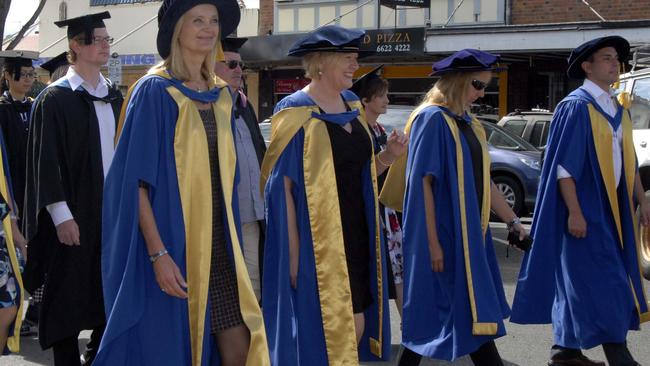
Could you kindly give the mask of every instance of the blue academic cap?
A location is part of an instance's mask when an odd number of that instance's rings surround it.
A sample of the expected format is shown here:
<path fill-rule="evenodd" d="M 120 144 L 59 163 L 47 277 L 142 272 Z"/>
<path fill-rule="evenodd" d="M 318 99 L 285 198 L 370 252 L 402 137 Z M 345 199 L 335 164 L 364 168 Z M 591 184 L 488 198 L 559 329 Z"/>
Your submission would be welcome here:
<path fill-rule="evenodd" d="M 313 52 L 337 52 L 358 53 L 360 57 L 366 56 L 371 53 L 367 51 L 359 51 L 365 32 L 357 29 L 349 29 L 336 25 L 328 25 L 319 28 L 309 33 L 304 37 L 297 41 L 289 50 L 288 55 L 293 56 L 300 57 Z"/>
<path fill-rule="evenodd" d="M 579 46 L 572 51 L 568 59 L 568 65 L 567 75 L 572 78 L 577 79 L 583 79 L 587 77 L 581 66 L 582 62 L 586 61 L 590 56 L 599 50 L 606 47 L 612 47 L 616 49 L 620 62 L 624 62 L 628 58 L 630 51 L 630 46 L 627 40 L 619 36 L 608 36 L 604 37 L 598 38 L 589 41 Z"/>
<path fill-rule="evenodd" d="M 176 24 L 182 16 L 189 10 L 198 5 L 205 4 L 210 4 L 216 7 L 219 15 L 220 35 L 222 39 L 234 32 L 238 25 L 240 20 L 240 10 L 237 0 L 164 0 L 158 12 L 158 22 L 159 28 L 157 36 L 157 48 L 161 58 L 165 59 L 170 55 L 172 38 Z"/>
<path fill-rule="evenodd" d="M 450 56 L 439 61 L 433 64 L 433 71 L 431 75 L 441 75 L 450 72 L 466 72 L 485 71 L 492 70 L 495 64 L 499 61 L 500 57 L 490 53 L 474 49 L 464 49 L 454 53 Z"/>

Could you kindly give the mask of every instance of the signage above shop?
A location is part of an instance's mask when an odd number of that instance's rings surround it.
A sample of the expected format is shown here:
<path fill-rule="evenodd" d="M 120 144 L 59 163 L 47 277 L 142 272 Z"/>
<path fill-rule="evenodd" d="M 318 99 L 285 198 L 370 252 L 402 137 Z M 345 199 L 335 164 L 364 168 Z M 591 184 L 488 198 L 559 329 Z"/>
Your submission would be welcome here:
<path fill-rule="evenodd" d="M 409 7 L 426 8 L 430 8 L 430 0 L 380 0 L 381 5 L 393 8 L 397 6 Z"/>
<path fill-rule="evenodd" d="M 395 28 L 393 29 L 379 29 L 367 30 L 361 48 L 362 50 L 376 52 L 376 56 L 416 56 L 424 54 L 425 32 L 425 28 Z"/>
<path fill-rule="evenodd" d="M 297 79 L 278 79 L 274 80 L 274 93 L 279 94 L 291 94 L 296 91 L 300 90 L 309 84 L 309 80 L 304 78 L 299 78 Z"/>

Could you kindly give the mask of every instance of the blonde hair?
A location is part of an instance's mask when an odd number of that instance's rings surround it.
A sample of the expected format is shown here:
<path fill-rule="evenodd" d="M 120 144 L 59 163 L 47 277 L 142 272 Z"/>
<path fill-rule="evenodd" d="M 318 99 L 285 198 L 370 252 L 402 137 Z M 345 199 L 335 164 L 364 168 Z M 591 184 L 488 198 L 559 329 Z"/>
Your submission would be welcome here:
<path fill-rule="evenodd" d="M 184 81 L 190 80 L 190 76 L 181 54 L 179 38 L 183 22 L 185 18 L 185 14 L 180 17 L 175 26 L 171 40 L 171 44 L 169 56 L 160 63 L 154 66 L 152 70 L 162 69 L 163 70 L 168 70 L 174 78 Z M 214 84 L 216 81 L 216 76 L 214 72 L 214 66 L 219 55 L 223 53 L 220 40 L 216 40 L 215 45 L 205 59 L 201 66 L 201 76 L 207 80 L 210 83 Z M 221 29 L 219 32 L 219 37 L 221 34 Z"/>
<path fill-rule="evenodd" d="M 441 77 L 428 92 L 423 99 L 422 104 L 432 104 L 444 106 L 448 108 L 455 113 L 461 113 L 466 111 L 464 100 L 468 89 L 471 87 L 471 80 L 476 77 L 476 73 L 472 72 L 450 72 L 441 76 Z"/>
<path fill-rule="evenodd" d="M 320 80 L 322 74 L 320 74 L 323 70 L 325 65 L 339 62 L 342 58 L 343 53 L 333 52 L 313 52 L 303 56 L 302 63 L 303 68 L 305 71 L 305 77 L 314 80 Z"/>

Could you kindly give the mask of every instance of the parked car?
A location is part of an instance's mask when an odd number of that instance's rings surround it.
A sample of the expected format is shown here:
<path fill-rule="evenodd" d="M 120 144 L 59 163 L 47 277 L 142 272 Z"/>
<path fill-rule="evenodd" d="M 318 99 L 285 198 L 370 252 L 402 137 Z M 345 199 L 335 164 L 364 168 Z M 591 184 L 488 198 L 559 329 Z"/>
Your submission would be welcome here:
<path fill-rule="evenodd" d="M 546 110 L 534 110 L 530 111 L 515 111 L 503 117 L 497 124 L 509 132 L 525 140 L 537 148 L 542 150 L 546 147 L 552 115 L 552 113 Z"/>
<path fill-rule="evenodd" d="M 491 168 L 492 179 L 504 196 L 509 204 L 518 215 L 522 216 L 531 211 L 534 207 L 540 172 L 540 166 L 541 152 L 533 146 L 520 138 L 509 133 L 492 123 L 482 121 L 489 145 L 489 151 L 492 163 Z M 389 133 L 395 128 L 403 130 L 407 120 L 414 107 L 410 106 L 396 106 L 390 105 L 386 113 L 380 116 L 379 121 Z M 259 125 L 266 142 L 270 141 L 271 128 L 270 121 L 266 120 Z"/>

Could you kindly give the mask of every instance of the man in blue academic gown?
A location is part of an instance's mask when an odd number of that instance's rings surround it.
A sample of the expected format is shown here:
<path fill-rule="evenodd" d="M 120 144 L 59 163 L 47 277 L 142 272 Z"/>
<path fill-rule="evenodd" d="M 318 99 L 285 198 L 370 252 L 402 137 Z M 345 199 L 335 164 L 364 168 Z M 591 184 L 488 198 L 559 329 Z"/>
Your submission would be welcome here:
<path fill-rule="evenodd" d="M 647 226 L 650 221 L 650 207 L 646 201 L 638 172 L 632 137 L 632 124 L 629 112 L 612 98 L 610 85 L 617 81 L 620 64 L 629 55 L 629 43 L 621 37 L 611 36 L 590 41 L 573 50 L 569 59 L 568 76 L 584 80 L 584 84 L 569 95 L 558 105 L 553 118 L 540 185 L 532 231 L 535 240 L 532 250 L 524 257 L 513 305 L 512 322 L 524 324 L 553 323 L 554 341 L 549 365 L 606 365 L 586 358 L 580 350 L 602 345 L 609 365 L 619 366 L 638 365 L 626 347 L 626 336 L 629 329 L 638 330 L 642 322 L 650 320 L 650 315 L 638 261 L 638 227 L 634 212 L 636 204 L 640 205 L 642 223 Z"/>

